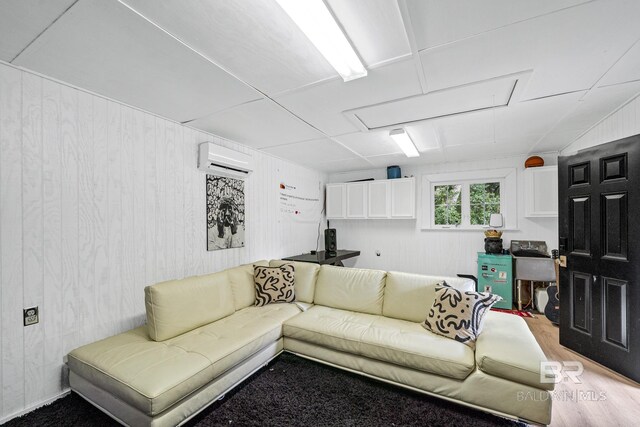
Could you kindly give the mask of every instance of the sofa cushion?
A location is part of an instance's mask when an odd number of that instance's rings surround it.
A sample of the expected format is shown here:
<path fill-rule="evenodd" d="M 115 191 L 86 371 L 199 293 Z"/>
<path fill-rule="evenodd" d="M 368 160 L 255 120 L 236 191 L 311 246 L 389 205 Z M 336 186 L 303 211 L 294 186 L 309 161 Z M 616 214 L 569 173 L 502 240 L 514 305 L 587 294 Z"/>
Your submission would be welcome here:
<path fill-rule="evenodd" d="M 294 304 L 279 304 L 263 307 L 250 307 L 239 311 L 225 318 L 163 342 L 154 342 L 148 337 L 145 326 L 76 349 L 68 355 L 68 364 L 71 370 L 98 387 L 114 395 L 150 416 L 157 415 L 193 392 L 199 389 L 263 348 L 281 338 L 283 321 L 301 312 Z"/>
<path fill-rule="evenodd" d="M 528 327 L 524 319 L 511 314 L 491 311 L 487 315 L 483 327 L 483 332 L 478 338 L 476 344 L 476 362 L 479 369 L 488 374 L 531 386 L 548 390 L 553 390 L 555 383 L 540 383 L 541 362 L 547 361 L 546 357 Z"/>
<path fill-rule="evenodd" d="M 285 264 L 292 264 L 295 269 L 295 291 L 296 301 L 307 303 L 313 303 L 316 283 L 320 268 L 319 264 L 301 262 L 277 260 L 271 260 L 268 266 L 275 267 Z"/>
<path fill-rule="evenodd" d="M 276 267 L 254 266 L 254 278 L 256 293 L 255 306 L 262 306 L 273 303 L 289 303 L 295 301 L 294 276 L 294 266 L 290 264 L 286 264 Z"/>
<path fill-rule="evenodd" d="M 463 292 L 445 284 L 436 288 L 436 298 L 423 325 L 427 330 L 461 342 L 474 348 L 476 339 L 482 331 L 484 319 L 491 306 L 503 298 L 499 295 L 469 291 Z"/>
<path fill-rule="evenodd" d="M 261 260 L 253 263 L 243 265 L 225 270 L 227 273 L 232 289 L 233 293 L 235 310 L 239 310 L 254 305 L 255 299 L 254 266 L 268 266 L 269 262 L 265 260 Z"/>
<path fill-rule="evenodd" d="M 319 305 L 370 314 L 381 314 L 386 272 L 377 270 L 350 268 L 322 265 L 319 273 L 315 292 L 314 303 Z"/>
<path fill-rule="evenodd" d="M 435 288 L 444 281 L 451 286 L 462 291 L 475 291 L 475 285 L 472 280 L 453 277 L 428 276 L 416 274 L 397 272 L 388 272 L 386 276 L 386 281 L 383 306 L 383 315 L 394 318 L 406 320 L 419 323 L 425 320 L 435 298 Z"/>
<path fill-rule="evenodd" d="M 149 336 L 156 341 L 163 341 L 232 314 L 235 310 L 232 291 L 228 279 L 227 273 L 225 271 L 204 276 L 197 276 L 159 283 L 145 288 L 145 299 L 146 313 Z"/>
<path fill-rule="evenodd" d="M 307 342 L 337 350 L 418 370 L 461 380 L 467 377 L 475 368 L 474 353 L 468 346 L 432 333 L 427 332 L 417 323 L 320 306 L 314 306 L 307 311 L 286 321 L 284 325 L 284 333 L 285 337 Z"/>

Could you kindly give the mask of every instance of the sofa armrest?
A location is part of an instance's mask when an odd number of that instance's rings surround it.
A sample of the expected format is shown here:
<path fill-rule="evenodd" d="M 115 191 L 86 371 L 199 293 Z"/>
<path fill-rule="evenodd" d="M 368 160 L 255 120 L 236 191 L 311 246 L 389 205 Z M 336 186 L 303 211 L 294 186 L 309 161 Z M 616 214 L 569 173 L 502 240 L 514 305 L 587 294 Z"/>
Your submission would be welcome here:
<path fill-rule="evenodd" d="M 476 351 L 475 355 L 477 367 L 485 373 L 545 390 L 553 390 L 555 384 L 551 382 L 541 382 L 541 363 L 548 360 L 523 319 L 515 315 L 490 311 L 485 319 L 482 331 L 476 342 Z"/>

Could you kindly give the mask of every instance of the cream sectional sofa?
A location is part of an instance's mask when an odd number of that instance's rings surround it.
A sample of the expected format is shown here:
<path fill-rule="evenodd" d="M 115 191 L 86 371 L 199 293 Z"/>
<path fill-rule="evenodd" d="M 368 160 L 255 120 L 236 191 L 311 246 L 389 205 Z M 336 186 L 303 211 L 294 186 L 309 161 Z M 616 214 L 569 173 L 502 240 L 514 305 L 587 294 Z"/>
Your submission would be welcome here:
<path fill-rule="evenodd" d="M 546 358 L 523 320 L 510 314 L 490 312 L 475 348 L 429 332 L 420 325 L 435 297 L 435 285 L 443 280 L 460 289 L 472 288 L 473 284 L 463 279 L 294 263 L 296 303 L 254 307 L 253 265 L 282 265 L 283 261 L 261 261 L 212 274 L 156 284 L 145 289 L 147 325 L 73 350 L 67 357 L 71 388 L 121 423 L 130 425 L 165 426 L 181 424 L 245 379 L 283 351 L 289 352 L 398 385 L 494 413 L 544 424 L 550 421 L 552 384 L 540 382 L 540 363 Z"/>

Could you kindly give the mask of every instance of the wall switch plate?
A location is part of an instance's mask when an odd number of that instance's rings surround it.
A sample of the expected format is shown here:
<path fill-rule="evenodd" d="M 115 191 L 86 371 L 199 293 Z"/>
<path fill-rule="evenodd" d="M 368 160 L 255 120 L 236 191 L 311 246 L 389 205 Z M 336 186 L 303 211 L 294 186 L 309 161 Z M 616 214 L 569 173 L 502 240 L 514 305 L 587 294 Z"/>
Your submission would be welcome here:
<path fill-rule="evenodd" d="M 561 267 L 566 268 L 567 266 L 567 257 L 563 255 L 564 256 L 560 256 L 559 261 L 560 268 Z"/>
<path fill-rule="evenodd" d="M 24 309 L 23 312 L 24 326 L 27 326 L 37 324 L 39 321 L 38 306 L 34 307 L 32 307 Z"/>

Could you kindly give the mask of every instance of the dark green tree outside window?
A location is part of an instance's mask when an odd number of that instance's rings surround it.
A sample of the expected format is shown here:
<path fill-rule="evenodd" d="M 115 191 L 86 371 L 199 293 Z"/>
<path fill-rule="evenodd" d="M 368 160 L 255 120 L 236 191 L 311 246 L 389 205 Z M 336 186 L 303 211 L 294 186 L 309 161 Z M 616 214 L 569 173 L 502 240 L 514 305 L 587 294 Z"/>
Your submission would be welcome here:
<path fill-rule="evenodd" d="M 500 213 L 500 182 L 490 182 L 492 183 L 470 184 L 470 221 L 471 225 L 488 225 L 492 213 Z"/>
<path fill-rule="evenodd" d="M 461 185 L 439 185 L 434 187 L 434 216 L 436 225 L 457 225 L 461 224 L 462 211 L 462 199 L 461 195 L 462 187 Z"/>

